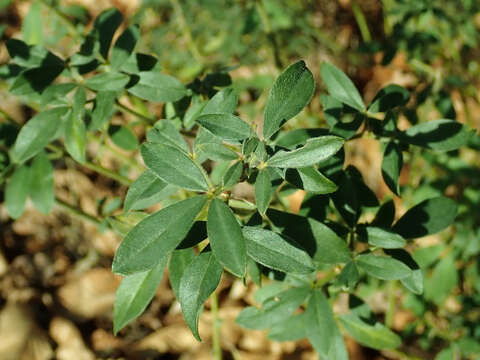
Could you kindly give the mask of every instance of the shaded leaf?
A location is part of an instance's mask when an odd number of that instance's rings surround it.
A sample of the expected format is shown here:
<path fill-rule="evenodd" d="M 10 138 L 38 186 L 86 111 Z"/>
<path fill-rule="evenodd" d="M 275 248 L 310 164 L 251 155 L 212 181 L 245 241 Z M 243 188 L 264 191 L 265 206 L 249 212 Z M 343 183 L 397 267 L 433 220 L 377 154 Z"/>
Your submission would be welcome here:
<path fill-rule="evenodd" d="M 112 140 L 114 144 L 120 147 L 125 150 L 129 150 L 132 151 L 137 149 L 139 145 L 138 139 L 134 133 L 128 128 L 124 126 L 111 125 L 108 130 L 109 135 Z"/>
<path fill-rule="evenodd" d="M 400 194 L 399 180 L 400 174 L 403 164 L 403 157 L 401 148 L 395 142 L 391 141 L 387 144 L 383 154 L 382 169 L 382 175 L 385 182 L 391 191 L 398 195 Z"/>
<path fill-rule="evenodd" d="M 176 298 L 179 299 L 180 294 L 179 291 L 181 279 L 183 276 L 188 265 L 193 261 L 196 256 L 193 248 L 188 248 L 186 249 L 179 249 L 173 251 L 170 258 L 168 270 L 169 278 L 172 289 Z"/>
<path fill-rule="evenodd" d="M 117 69 L 124 65 L 124 64 L 128 59 L 133 51 L 138 40 L 140 36 L 139 25 L 133 24 L 123 31 L 123 32 L 116 41 L 112 49 L 110 57 L 110 63 L 113 68 Z"/>
<path fill-rule="evenodd" d="M 399 138 L 401 140 L 410 144 L 424 147 L 430 149 L 440 151 L 451 151 L 457 149 L 466 145 L 475 133 L 475 131 L 470 129 L 466 126 L 454 120 L 440 119 L 441 120 L 428 121 L 411 127 L 404 132 Z"/>
<path fill-rule="evenodd" d="M 386 112 L 396 107 L 406 105 L 410 97 L 409 91 L 403 87 L 395 84 L 390 84 L 380 90 L 375 96 L 368 107 L 368 111 L 374 113 L 382 112 Z"/>
<path fill-rule="evenodd" d="M 138 81 L 132 86 L 127 89 L 128 92 L 142 99 L 155 102 L 172 102 L 177 101 L 184 97 L 187 93 L 187 90 L 181 82 L 172 76 L 166 75 L 156 71 L 142 71 L 136 74 L 138 77 Z"/>
<path fill-rule="evenodd" d="M 400 248 L 406 245 L 405 239 L 396 233 L 389 230 L 383 229 L 379 227 L 367 226 L 364 234 L 359 233 L 364 236 L 370 245 L 382 248 L 389 249 L 393 249 Z"/>
<path fill-rule="evenodd" d="M 236 92 L 231 88 L 226 88 L 217 92 L 206 104 L 201 111 L 201 115 L 208 114 L 232 113 L 234 112 L 238 102 L 238 96 Z"/>
<path fill-rule="evenodd" d="M 395 223 L 393 230 L 407 239 L 415 238 L 433 234 L 442 230 L 449 226 L 455 219 L 457 212 L 457 204 L 452 200 L 445 197 L 434 197 L 436 198 L 427 199 L 411 208 Z"/>

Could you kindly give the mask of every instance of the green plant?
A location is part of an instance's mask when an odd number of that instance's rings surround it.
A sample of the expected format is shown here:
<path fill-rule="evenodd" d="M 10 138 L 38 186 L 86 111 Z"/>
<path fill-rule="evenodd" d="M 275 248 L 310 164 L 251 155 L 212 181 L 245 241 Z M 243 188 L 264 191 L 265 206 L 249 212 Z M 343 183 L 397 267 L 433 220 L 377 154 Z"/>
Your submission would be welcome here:
<path fill-rule="evenodd" d="M 399 183 L 404 155 L 421 151 L 436 159 L 471 144 L 476 136 L 470 128 L 454 120 L 444 119 L 422 122 L 400 131 L 396 120 L 411 96 L 408 90 L 395 84 L 384 87 L 367 106 L 352 81 L 336 66 L 324 61 L 319 70 L 328 94 L 316 95 L 314 77 L 303 60 L 292 64 L 279 75 L 270 90 L 261 125 L 244 121 L 236 113 L 238 98 L 226 71 L 211 73 L 186 85 L 163 72 L 155 56 L 133 51 L 140 36 L 138 25 L 128 25 L 112 45 L 112 38 L 122 22 L 122 15 L 114 8 L 99 14 L 91 31 L 81 38 L 80 50 L 65 60 L 42 47 L 11 38 L 5 43 L 12 61 L 1 70 L 10 85 L 9 91 L 38 112 L 22 126 L 2 112 L 8 123 L 0 123 L 0 180 L 5 183 L 5 207 L 12 218 L 20 217 L 29 196 L 40 212 L 49 213 L 54 203 L 69 207 L 54 196 L 52 163 L 67 158 L 129 187 L 123 205 L 123 214 L 112 215 L 115 206 L 106 212 L 101 226 L 109 226 L 124 237 L 113 261 L 112 271 L 124 277 L 116 295 L 113 332 L 117 333 L 146 309 L 168 266 L 169 279 L 188 326 L 199 341 L 198 320 L 207 299 L 212 297 L 212 308 L 216 306 L 216 290 L 223 273 L 261 285 L 255 297 L 260 307 L 247 307 L 238 315 L 237 323 L 250 329 L 270 329 L 269 338 L 280 341 L 308 338 L 322 359 L 348 359 L 342 333 L 350 335 L 363 345 L 377 349 L 397 349 L 403 340 L 389 328 L 395 307 L 392 299 L 384 321 L 378 318 L 362 299 L 362 293 L 390 281 L 393 290 L 398 281 L 418 299 L 425 288 L 418 250 L 411 254 L 413 239 L 440 232 L 452 224 L 457 214 L 457 203 L 440 193 L 422 198 L 395 222 L 396 207 L 391 199 L 380 203 L 355 166 L 345 163 L 345 145 L 363 136 L 378 139 L 383 147 L 382 177 L 393 194 L 399 196 L 410 187 Z M 101 143 L 106 136 L 126 152 L 139 150 L 146 167 L 133 183 L 126 175 L 100 166 L 87 153 L 87 142 Z M 313 97 L 320 96 L 327 127 L 285 129 L 285 124 L 303 110 Z M 298 189 L 307 192 L 298 215 L 290 212 L 284 197 Z M 141 122 L 119 126 L 109 123 L 115 109 L 135 115 Z M 145 111 L 144 101 L 165 104 L 165 119 L 158 119 Z M 233 190 L 239 182 L 252 185 L 255 201 L 236 196 Z M 348 312 L 335 314 L 331 305 L 343 294 L 349 294 Z M 146 140 L 140 144 L 132 129 L 136 124 L 146 130 Z M 452 267 L 455 258 L 447 254 L 441 261 L 444 271 Z M 163 208 L 152 214 L 142 211 L 161 201 Z M 122 161 L 128 166 L 138 166 L 125 157 Z M 261 287 L 265 277 L 276 281 Z"/>

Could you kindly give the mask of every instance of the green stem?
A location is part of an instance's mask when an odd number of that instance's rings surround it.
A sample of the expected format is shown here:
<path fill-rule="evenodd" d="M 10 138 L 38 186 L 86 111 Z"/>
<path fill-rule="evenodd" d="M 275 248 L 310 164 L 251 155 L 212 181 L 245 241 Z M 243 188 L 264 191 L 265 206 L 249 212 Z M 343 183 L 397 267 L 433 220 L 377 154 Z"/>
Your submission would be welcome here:
<path fill-rule="evenodd" d="M 256 7 L 262 23 L 264 27 L 266 36 L 269 40 L 272 46 L 273 53 L 275 65 L 279 70 L 283 69 L 283 64 L 280 58 L 280 53 L 278 44 L 274 33 L 271 26 L 270 20 L 261 0 L 256 0 Z"/>
<path fill-rule="evenodd" d="M 75 26 L 66 15 L 61 12 L 58 7 L 50 5 L 46 0 L 39 0 L 40 3 L 44 6 L 51 12 L 55 14 L 64 24 L 68 29 L 69 32 L 75 40 L 80 41 L 82 37 L 78 32 L 76 27 Z"/>
<path fill-rule="evenodd" d="M 117 100 L 116 99 L 115 105 L 120 109 L 135 116 L 149 125 L 153 125 L 157 120 L 157 119 L 152 117 L 146 116 L 124 105 Z"/>
<path fill-rule="evenodd" d="M 105 168 L 100 165 L 88 162 L 83 162 L 85 163 L 78 163 L 82 166 L 89 169 L 94 171 L 109 178 L 118 182 L 123 185 L 128 186 L 129 186 L 134 182 L 128 178 L 121 175 L 109 169 Z"/>
<path fill-rule="evenodd" d="M 18 127 L 19 126 L 20 126 L 18 122 L 5 111 L 4 110 L 0 108 L 0 115 L 5 118 L 8 122 Z"/>
<path fill-rule="evenodd" d="M 197 62 L 203 65 L 205 63 L 204 59 L 199 50 L 196 44 L 193 39 L 192 33 L 189 25 L 187 21 L 181 5 L 179 0 L 169 0 L 174 10 L 177 15 L 180 25 L 181 31 L 185 36 L 187 41 L 187 46 L 190 52 Z"/>
<path fill-rule="evenodd" d="M 367 43 L 371 41 L 371 34 L 364 14 L 362 10 L 357 1 L 353 1 L 352 4 L 352 10 L 356 21 L 360 31 L 363 42 Z"/>
<path fill-rule="evenodd" d="M 397 281 L 393 280 L 395 281 L 391 281 L 388 294 L 388 306 L 386 315 L 385 320 L 385 325 L 389 328 L 391 328 L 393 324 L 394 320 L 396 307 L 395 304 L 395 293 L 397 285 Z"/>
<path fill-rule="evenodd" d="M 216 360 L 222 360 L 221 340 L 221 320 L 219 317 L 218 298 L 217 293 L 215 290 L 210 297 L 211 302 L 212 324 L 212 342 L 213 358 Z"/>
<path fill-rule="evenodd" d="M 56 197 L 55 198 L 55 204 L 61 208 L 67 211 L 71 214 L 93 224 L 99 226 L 102 222 L 102 221 L 96 217 L 92 215 L 90 215 L 84 212 L 78 208 L 71 205 L 60 199 Z"/>

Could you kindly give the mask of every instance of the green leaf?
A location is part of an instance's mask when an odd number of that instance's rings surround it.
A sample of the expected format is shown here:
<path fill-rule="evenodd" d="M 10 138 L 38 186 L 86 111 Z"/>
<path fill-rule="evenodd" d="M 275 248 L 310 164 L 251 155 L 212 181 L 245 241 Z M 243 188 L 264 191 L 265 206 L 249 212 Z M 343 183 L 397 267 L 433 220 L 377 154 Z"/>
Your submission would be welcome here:
<path fill-rule="evenodd" d="M 457 212 L 457 204 L 452 200 L 445 197 L 435 197 L 424 201 L 409 209 L 396 223 L 392 229 L 407 239 L 422 237 L 428 235 L 434 234 L 448 227 L 455 219 Z"/>
<path fill-rule="evenodd" d="M 118 288 L 115 296 L 114 311 L 114 320 L 113 331 L 115 335 L 130 322 L 142 314 L 154 296 L 157 289 L 163 277 L 168 256 L 162 256 L 159 260 L 156 266 L 150 270 L 129 275 L 123 278 Z"/>
<path fill-rule="evenodd" d="M 138 25 L 134 24 L 123 31 L 123 32 L 116 41 L 110 55 L 110 63 L 113 68 L 118 69 L 123 66 L 130 56 L 133 51 L 138 40 L 140 36 L 140 30 Z"/>
<path fill-rule="evenodd" d="M 179 100 L 187 94 L 187 90 L 183 84 L 174 77 L 154 71 L 142 71 L 136 74 L 138 77 L 138 81 L 131 87 L 127 89 L 128 92 L 142 99 L 154 102 L 174 102 Z"/>
<path fill-rule="evenodd" d="M 42 10 L 42 6 L 40 2 L 34 1 L 30 6 L 29 10 L 27 14 L 24 18 L 22 24 L 22 36 L 26 43 L 30 45 L 35 45 L 44 43 L 43 24 L 41 10 Z"/>
<path fill-rule="evenodd" d="M 345 104 L 361 112 L 365 111 L 365 106 L 361 97 L 358 91 L 353 83 L 346 74 L 335 66 L 324 61 L 321 65 L 321 77 L 327 89 L 331 96 Z"/>
<path fill-rule="evenodd" d="M 384 180 L 386 184 L 392 192 L 399 196 L 400 193 L 399 180 L 400 174 L 403 164 L 403 160 L 402 151 L 399 145 L 392 141 L 387 144 L 383 154 L 382 169 L 382 175 Z"/>
<path fill-rule="evenodd" d="M 18 163 L 22 163 L 34 156 L 44 148 L 50 141 L 54 139 L 60 127 L 62 127 L 62 118 L 67 112 L 69 108 L 67 107 L 58 107 L 39 113 L 28 121 L 21 129 L 14 144 L 13 148 L 10 153 L 13 162 Z"/>
<path fill-rule="evenodd" d="M 340 323 L 351 336 L 357 341 L 365 346 L 380 350 L 383 349 L 394 349 L 401 345 L 402 342 L 400 337 L 394 333 L 389 329 L 380 323 L 376 322 L 373 326 L 366 323 L 354 314 L 339 315 Z"/>
<path fill-rule="evenodd" d="M 163 120 L 156 122 L 153 128 L 149 131 L 147 133 L 146 137 L 148 142 L 169 145 L 177 147 L 188 154 L 191 150 L 183 137 L 177 128 L 171 120 L 163 119 Z"/>
<path fill-rule="evenodd" d="M 315 86 L 313 76 L 303 60 L 291 65 L 276 79 L 270 92 L 264 114 L 263 135 L 265 139 L 270 138 L 284 123 L 298 114 L 309 102 L 314 92 Z"/>
<path fill-rule="evenodd" d="M 114 144 L 125 150 L 131 151 L 135 150 L 139 147 L 139 143 L 137 138 L 135 134 L 128 128 L 124 126 L 112 125 L 108 128 L 108 133 Z"/>
<path fill-rule="evenodd" d="M 401 248 L 405 246 L 406 242 L 404 238 L 396 233 L 389 230 L 383 229 L 379 227 L 367 226 L 365 236 L 367 240 L 370 245 L 386 249 L 392 249 Z"/>
<path fill-rule="evenodd" d="M 109 49 L 115 32 L 121 23 L 123 19 L 122 14 L 118 10 L 114 8 L 109 9 L 105 10 L 96 17 L 94 24 L 94 30 L 96 31 L 100 45 L 100 53 L 106 60 L 108 57 Z"/>
<path fill-rule="evenodd" d="M 451 250 L 447 255 L 442 258 L 434 268 L 430 278 L 426 278 L 425 285 L 425 298 L 430 301 L 431 301 L 438 305 L 442 304 L 452 292 L 454 288 L 459 285 L 459 275 L 456 267 L 454 254 Z"/>
<path fill-rule="evenodd" d="M 229 161 L 238 159 L 239 155 L 234 151 L 227 147 L 222 144 L 214 143 L 203 143 L 198 145 L 196 149 L 200 156 L 204 156 L 214 161 Z"/>
<path fill-rule="evenodd" d="M 72 158 L 81 163 L 86 162 L 86 127 L 83 119 L 84 113 L 84 107 L 86 100 L 86 93 L 84 88 L 79 87 L 74 96 L 73 105 L 73 109 L 70 116 L 67 117 L 65 128 L 65 144 L 67 152 L 72 156 Z"/>
<path fill-rule="evenodd" d="M 121 70 L 128 73 L 133 74 L 137 74 L 143 71 L 161 71 L 161 66 L 156 57 L 148 54 L 138 53 L 133 53 L 123 65 L 122 64 Z"/>
<path fill-rule="evenodd" d="M 116 92 L 106 91 L 101 91 L 96 94 L 94 110 L 92 112 L 92 117 L 91 122 L 89 125 L 89 130 L 98 130 L 103 128 L 104 124 L 108 123 L 114 111 L 114 107 L 116 98 Z"/>
<path fill-rule="evenodd" d="M 305 325 L 308 338 L 315 350 L 323 357 L 327 357 L 333 343 L 336 324 L 334 320 L 332 311 L 329 303 L 322 291 L 323 290 L 316 288 L 318 289 L 313 289 L 305 312 L 306 316 L 306 321 Z"/>
<path fill-rule="evenodd" d="M 393 258 L 385 256 L 379 256 L 371 254 L 365 254 L 357 256 L 356 260 L 356 264 L 368 274 L 376 278 L 384 280 L 396 280 L 400 279 L 405 278 L 411 275 L 412 271 L 410 268 L 403 263 Z"/>
<path fill-rule="evenodd" d="M 41 151 L 33 160 L 30 170 L 31 178 L 29 190 L 29 194 L 36 208 L 44 214 L 48 214 L 51 210 L 53 206 L 55 198 L 54 189 L 54 180 L 53 167 L 45 152 Z"/>
<path fill-rule="evenodd" d="M 310 287 L 295 287 L 279 293 L 263 302 L 261 311 L 254 307 L 247 307 L 240 312 L 235 321 L 239 325 L 249 329 L 265 329 L 276 326 L 275 325 L 288 317 L 304 303 L 310 292 Z"/>
<path fill-rule="evenodd" d="M 307 167 L 313 165 L 329 158 L 341 149 L 344 143 L 342 138 L 334 136 L 323 136 L 321 137 L 309 139 L 303 147 L 292 151 L 280 151 L 275 154 L 267 161 L 267 165 L 272 167 L 291 168 L 298 168 Z"/>
<path fill-rule="evenodd" d="M 200 168 L 187 154 L 175 147 L 168 145 L 150 143 L 146 143 L 141 146 L 141 153 L 146 165 L 161 179 L 169 184 L 173 184 L 188 190 L 197 191 L 207 191 L 209 187 L 204 174 Z"/>
<path fill-rule="evenodd" d="M 208 212 L 207 229 L 212 250 L 217 260 L 228 270 L 233 274 L 239 277 L 244 277 L 246 272 L 246 246 L 242 231 L 231 209 L 221 200 L 216 198 L 211 201 Z"/>
<path fill-rule="evenodd" d="M 38 68 L 42 66 L 42 64 L 51 66 L 55 64 L 62 65 L 63 61 L 58 57 L 46 49 L 42 46 L 31 46 L 20 40 L 11 38 L 5 42 L 8 51 L 12 62 L 22 67 L 30 69 L 33 68 Z"/>
<path fill-rule="evenodd" d="M 337 279 L 339 284 L 348 288 L 352 289 L 358 281 L 360 277 L 360 275 L 356 265 L 355 265 L 354 261 L 349 261 L 342 270 L 340 274 Z"/>
<path fill-rule="evenodd" d="M 129 188 L 124 203 L 124 212 L 146 208 L 160 201 L 160 196 L 164 194 L 162 192 L 168 185 L 168 184 L 156 176 L 151 170 L 148 169 L 142 173 Z"/>
<path fill-rule="evenodd" d="M 192 247 L 186 249 L 174 250 L 170 258 L 169 265 L 169 278 L 172 289 L 176 298 L 179 299 L 180 295 L 179 291 L 181 279 L 183 276 L 188 266 L 195 258 L 195 252 Z"/>
<path fill-rule="evenodd" d="M 372 101 L 368 107 L 368 111 L 374 113 L 382 112 L 386 112 L 396 107 L 406 105 L 410 97 L 410 94 L 408 90 L 398 85 L 394 84 L 390 84 L 383 88 L 377 93 Z"/>
<path fill-rule="evenodd" d="M 30 168 L 25 165 L 23 165 L 16 168 L 13 174 L 9 180 L 6 185 L 5 192 L 5 203 L 6 209 L 8 213 L 13 219 L 17 219 L 23 214 L 27 197 L 30 189 L 31 173 Z"/>
<path fill-rule="evenodd" d="M 272 209 L 268 209 L 267 215 L 274 225 L 281 230 L 283 234 L 293 239 L 299 243 L 311 257 L 316 264 L 332 264 L 345 263 L 351 261 L 351 255 L 346 242 L 327 226 L 320 222 L 314 219 L 296 215 Z"/>
<path fill-rule="evenodd" d="M 224 113 L 222 114 L 207 114 L 199 116 L 196 120 L 200 125 L 204 127 L 215 135 L 227 141 L 236 140 L 242 140 L 252 136 L 252 130 L 249 124 L 232 114 Z"/>
<path fill-rule="evenodd" d="M 454 120 L 442 119 L 439 120 L 429 121 L 410 127 L 398 138 L 407 143 L 438 151 L 450 151 L 455 150 L 466 145 L 475 133 L 475 131 L 470 129 L 466 126 Z"/>
<path fill-rule="evenodd" d="M 15 80 L 9 89 L 9 94 L 20 96 L 25 95 L 29 95 L 33 93 L 41 94 L 60 74 L 64 69 L 64 65 L 63 61 L 57 62 L 57 57 L 51 59 L 49 56 L 42 65 L 41 67 L 27 69 L 17 76 Z"/>
<path fill-rule="evenodd" d="M 243 170 L 243 164 L 241 161 L 237 161 L 239 162 L 236 162 L 228 169 L 223 178 L 223 186 L 226 190 L 227 189 L 232 187 L 238 183 L 241 177 Z"/>
<path fill-rule="evenodd" d="M 275 324 L 269 332 L 267 336 L 269 340 L 281 342 L 286 341 L 297 341 L 307 337 L 308 333 L 308 330 L 305 325 L 307 321 L 307 316 L 304 311 L 303 313 L 294 315 L 286 319 Z"/>
<path fill-rule="evenodd" d="M 322 174 L 313 166 L 306 167 L 297 169 L 287 169 L 285 178 L 289 183 L 307 191 L 317 194 L 326 194 L 334 192 L 337 190 L 337 186 L 330 180 Z"/>
<path fill-rule="evenodd" d="M 269 268 L 289 273 L 293 273 L 308 274 L 315 270 L 311 259 L 305 251 L 291 241 L 288 241 L 277 234 L 271 231 L 255 227 L 244 226 L 243 230 L 243 234 L 246 241 L 248 255 L 257 262 Z"/>
<path fill-rule="evenodd" d="M 400 279 L 401 283 L 409 290 L 415 294 L 423 294 L 424 284 L 423 273 L 419 266 L 412 256 L 405 250 L 401 249 L 388 249 L 384 251 L 396 260 L 400 261 L 410 268 L 412 272 L 410 276 Z"/>
<path fill-rule="evenodd" d="M 179 294 L 179 300 L 184 318 L 196 339 L 201 341 L 198 331 L 198 321 L 203 308 L 204 303 L 217 287 L 220 281 L 222 273 L 222 266 L 216 259 L 212 252 L 207 248 L 194 258 L 192 262 L 187 267 L 180 281 Z"/>
<path fill-rule="evenodd" d="M 166 256 L 175 249 L 180 242 L 184 239 L 196 218 L 203 208 L 207 200 L 206 196 L 195 196 L 169 206 L 149 216 L 140 222 L 129 232 L 120 245 L 116 252 L 112 267 L 113 272 L 124 275 L 128 275 L 133 273 L 152 269 L 158 262 L 161 257 Z"/>
<path fill-rule="evenodd" d="M 208 114 L 213 114 L 230 113 L 230 114 L 234 112 L 238 102 L 238 96 L 235 91 L 231 88 L 226 88 L 217 92 L 206 104 L 201 111 L 201 115 Z"/>
<path fill-rule="evenodd" d="M 105 72 L 93 76 L 85 80 L 85 86 L 95 91 L 114 91 L 114 92 L 123 90 L 130 80 L 129 76 L 125 74 L 116 72 Z"/>
<path fill-rule="evenodd" d="M 273 190 L 269 173 L 267 169 L 259 171 L 259 172 L 256 178 L 255 185 L 255 197 L 258 210 L 260 214 L 264 215 L 268 207 Z"/>

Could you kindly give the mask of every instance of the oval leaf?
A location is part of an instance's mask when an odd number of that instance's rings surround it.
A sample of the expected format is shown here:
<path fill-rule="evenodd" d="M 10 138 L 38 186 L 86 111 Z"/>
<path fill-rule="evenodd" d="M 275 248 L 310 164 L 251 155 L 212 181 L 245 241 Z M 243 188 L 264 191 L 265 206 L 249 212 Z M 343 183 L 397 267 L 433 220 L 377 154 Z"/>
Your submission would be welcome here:
<path fill-rule="evenodd" d="M 292 151 L 280 151 L 275 154 L 267 161 L 267 165 L 272 167 L 291 168 L 298 168 L 307 167 L 315 164 L 327 159 L 340 150 L 344 143 L 344 139 L 336 136 L 323 136 L 317 138 L 309 139 L 303 147 Z"/>
<path fill-rule="evenodd" d="M 321 77 L 327 89 L 331 96 L 345 104 L 361 112 L 365 110 L 365 106 L 359 93 L 355 86 L 345 73 L 335 66 L 324 61 L 321 66 Z"/>
<path fill-rule="evenodd" d="M 187 90 L 181 82 L 172 76 L 166 75 L 156 71 L 142 71 L 136 74 L 138 77 L 138 81 L 131 87 L 127 89 L 128 92 L 142 99 L 155 102 L 174 102 L 179 100 L 187 94 Z"/>
<path fill-rule="evenodd" d="M 242 234 L 242 231 L 231 209 L 222 201 L 218 199 L 213 199 L 209 207 L 208 214 L 207 227 L 208 235 L 213 252 L 218 261 L 228 270 L 233 274 L 239 277 L 244 277 L 246 272 L 246 249 L 245 240 Z"/>
<path fill-rule="evenodd" d="M 413 126 L 406 130 L 400 138 L 401 140 L 413 145 L 421 146 L 430 149 L 440 151 L 451 151 L 457 149 L 466 145 L 475 133 L 475 131 L 471 130 L 466 126 L 454 120 L 442 119 L 438 120 L 430 121 Z"/>
<path fill-rule="evenodd" d="M 212 252 L 208 248 L 194 258 L 187 267 L 180 281 L 179 292 L 179 300 L 184 318 L 196 339 L 201 341 L 198 331 L 198 320 L 204 303 L 217 287 L 220 281 L 222 273 L 222 265 L 216 259 Z"/>
<path fill-rule="evenodd" d="M 84 82 L 85 86 L 95 91 L 121 91 L 129 82 L 131 78 L 127 75 L 122 73 L 112 72 L 105 72 L 94 76 L 89 78 Z"/>
<path fill-rule="evenodd" d="M 341 324 L 352 337 L 360 343 L 368 347 L 381 350 L 382 349 L 394 349 L 401 345 L 401 340 L 399 336 L 394 333 L 389 329 L 380 323 L 376 322 L 373 326 L 366 323 L 354 314 L 346 314 L 339 317 Z"/>
<path fill-rule="evenodd" d="M 227 141 L 230 140 L 242 140 L 252 136 L 252 130 L 250 125 L 235 115 L 227 113 L 221 114 L 207 114 L 199 116 L 196 120 L 200 125 L 204 127 L 215 135 Z"/>
<path fill-rule="evenodd" d="M 118 288 L 115 296 L 114 311 L 114 326 L 113 330 L 115 335 L 130 322 L 142 314 L 152 299 L 162 279 L 168 257 L 166 256 L 159 260 L 158 264 L 152 269 L 147 271 L 129 275 L 123 278 Z"/>
<path fill-rule="evenodd" d="M 139 176 L 129 188 L 124 203 L 124 212 L 146 208 L 160 201 L 159 194 L 163 195 L 161 191 L 166 188 L 168 184 L 156 176 L 151 170 L 147 169 L 143 174 Z"/>
<path fill-rule="evenodd" d="M 437 197 L 435 198 L 427 199 L 408 210 L 396 223 L 392 229 L 407 239 L 416 238 L 436 233 L 444 229 L 450 225 L 456 217 L 457 211 L 457 204 L 452 200 L 445 197 Z"/>
<path fill-rule="evenodd" d="M 12 160 L 17 163 L 22 163 L 34 156 L 39 152 L 53 139 L 54 139 L 62 122 L 62 118 L 67 112 L 69 108 L 67 107 L 59 107 L 39 113 L 32 118 L 21 128 L 14 145 L 10 153 Z"/>
<path fill-rule="evenodd" d="M 256 178 L 255 185 L 255 197 L 257 206 L 259 213 L 263 215 L 266 211 L 268 207 L 273 190 L 269 173 L 267 169 L 264 169 L 259 172 Z"/>
<path fill-rule="evenodd" d="M 309 102 L 314 92 L 315 84 L 312 73 L 306 66 L 305 61 L 300 61 L 288 67 L 276 80 L 270 92 L 264 114 L 263 133 L 264 138 L 267 139 L 277 132 L 280 127 L 287 121 L 299 113 Z"/>
<path fill-rule="evenodd" d="M 31 177 L 29 192 L 33 203 L 38 210 L 44 214 L 48 214 L 52 208 L 55 200 L 54 187 L 54 180 L 53 167 L 45 152 L 40 152 L 33 160 L 30 171 Z"/>
<path fill-rule="evenodd" d="M 126 62 L 130 55 L 133 51 L 138 40 L 140 36 L 140 30 L 138 25 L 134 24 L 125 29 L 124 31 L 119 37 L 115 43 L 110 55 L 110 63 L 113 68 L 117 69 L 121 67 Z"/>
<path fill-rule="evenodd" d="M 185 153 L 177 148 L 169 145 L 150 143 L 144 143 L 141 148 L 141 153 L 146 165 L 161 179 L 167 183 L 176 185 L 188 190 L 197 191 L 207 191 L 209 187 L 204 174 L 197 164 Z"/>
<path fill-rule="evenodd" d="M 6 209 L 9 215 L 14 219 L 16 219 L 20 217 L 24 211 L 26 200 L 27 199 L 30 187 L 30 168 L 25 165 L 16 168 L 13 174 L 7 183 L 5 190 L 5 203 Z"/>
<path fill-rule="evenodd" d="M 243 234 L 246 241 L 248 255 L 257 262 L 270 268 L 288 273 L 299 273 L 308 274 L 315 270 L 311 259 L 305 251 L 289 242 L 277 234 L 271 231 L 259 228 L 245 226 L 243 229 Z"/>
<path fill-rule="evenodd" d="M 406 242 L 404 238 L 396 233 L 378 227 L 368 226 L 366 229 L 366 234 L 367 240 L 370 245 L 382 248 L 389 249 L 401 248 L 405 246 Z"/>
<path fill-rule="evenodd" d="M 408 266 L 401 262 L 393 258 L 385 256 L 378 256 L 371 254 L 364 255 L 359 255 L 356 259 L 356 264 L 366 272 L 370 275 L 376 278 L 384 280 L 396 280 L 408 277 L 412 274 L 412 270 Z"/>
<path fill-rule="evenodd" d="M 386 184 L 392 192 L 399 196 L 400 192 L 399 181 L 400 174 L 403 164 L 403 157 L 401 149 L 395 142 L 392 141 L 387 144 L 383 154 L 382 169 L 382 175 L 384 180 Z"/>
<path fill-rule="evenodd" d="M 120 245 L 115 255 L 112 267 L 113 272 L 124 275 L 128 275 L 137 272 L 148 270 L 153 268 L 163 256 L 166 256 L 175 249 L 180 242 L 184 239 L 194 222 L 196 217 L 201 211 L 208 199 L 204 196 L 195 196 L 169 206 L 149 216 L 140 222 L 129 232 Z"/>

